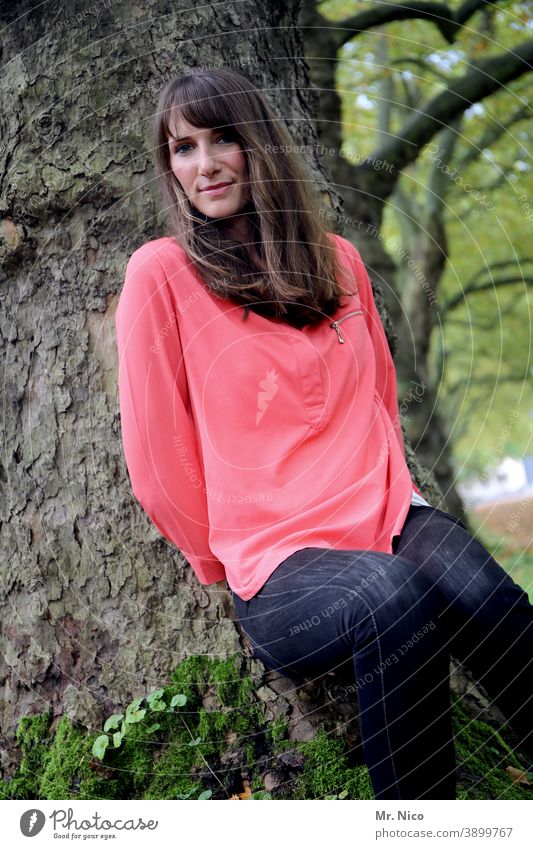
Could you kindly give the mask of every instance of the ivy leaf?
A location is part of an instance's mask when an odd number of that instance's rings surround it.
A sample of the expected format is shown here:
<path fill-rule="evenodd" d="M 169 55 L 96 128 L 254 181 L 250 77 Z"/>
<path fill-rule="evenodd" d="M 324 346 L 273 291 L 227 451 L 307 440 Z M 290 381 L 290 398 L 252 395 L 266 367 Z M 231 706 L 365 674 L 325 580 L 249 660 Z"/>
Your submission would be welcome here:
<path fill-rule="evenodd" d="M 161 698 L 164 694 L 164 689 L 159 689 L 147 696 L 147 702 L 150 708 L 155 711 L 160 711 L 166 709 L 166 704 Z"/>
<path fill-rule="evenodd" d="M 153 698 L 160 699 L 164 694 L 164 689 L 159 689 L 153 692 L 146 697 L 148 701 Z"/>
<path fill-rule="evenodd" d="M 139 722 L 145 717 L 146 713 L 146 709 L 141 709 L 136 712 L 136 713 L 131 715 L 129 721 L 130 723 L 134 723 Z"/>
<path fill-rule="evenodd" d="M 121 744 L 123 737 L 122 732 L 118 731 L 113 734 L 113 738 L 114 748 L 118 748 Z"/>
<path fill-rule="evenodd" d="M 170 707 L 172 708 L 177 706 L 181 707 L 185 705 L 187 701 L 187 697 L 183 694 L 178 694 L 173 696 L 170 703 Z"/>
<path fill-rule="evenodd" d="M 147 734 L 151 733 L 157 730 L 161 727 L 160 723 L 154 723 L 147 728 L 146 731 Z"/>
<path fill-rule="evenodd" d="M 117 729 L 119 724 L 124 718 L 124 714 L 115 714 L 107 718 L 103 728 L 104 732 L 107 732 L 114 729 Z"/>
<path fill-rule="evenodd" d="M 212 791 L 209 789 L 204 791 L 198 796 L 198 800 L 203 800 L 210 799 L 212 795 Z"/>
<path fill-rule="evenodd" d="M 139 722 L 143 719 L 146 714 L 146 709 L 139 709 L 142 699 L 138 698 L 133 701 L 127 707 L 126 711 L 125 722 L 131 724 Z"/>
<path fill-rule="evenodd" d="M 194 739 L 190 741 L 188 745 L 191 747 L 198 746 L 201 742 L 201 736 L 200 738 L 199 736 Z"/>
<path fill-rule="evenodd" d="M 195 784 L 188 793 L 181 794 L 177 794 L 172 798 L 181 799 L 190 799 L 201 790 L 201 784 Z"/>
<path fill-rule="evenodd" d="M 101 760 L 104 758 L 105 752 L 109 743 L 109 738 L 106 733 L 98 736 L 94 742 L 92 748 L 92 754 Z"/>

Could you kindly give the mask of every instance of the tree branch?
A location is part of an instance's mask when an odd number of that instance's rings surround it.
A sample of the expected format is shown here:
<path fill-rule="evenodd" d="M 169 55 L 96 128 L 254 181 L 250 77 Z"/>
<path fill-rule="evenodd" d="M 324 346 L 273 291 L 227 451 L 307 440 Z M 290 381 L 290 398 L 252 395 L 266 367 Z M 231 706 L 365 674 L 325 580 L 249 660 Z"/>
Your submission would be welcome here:
<path fill-rule="evenodd" d="M 500 321 L 514 315 L 516 311 L 518 301 L 527 293 L 522 289 L 513 297 L 513 301 L 504 308 L 502 306 L 498 311 L 498 318 Z M 485 331 L 490 332 L 494 331 L 494 315 L 488 321 L 481 321 L 478 317 L 474 317 L 470 312 L 468 319 L 468 325 L 475 331 Z M 449 314 L 446 318 L 446 327 L 451 326 L 460 326 L 464 328 L 465 324 L 464 318 L 452 318 Z"/>
<path fill-rule="evenodd" d="M 437 69 L 430 63 L 417 57 L 404 56 L 392 61 L 388 64 L 390 68 L 399 67 L 401 70 L 401 66 L 408 64 L 412 64 L 420 68 L 429 74 L 431 74 L 444 83 L 444 84 L 449 85 L 450 80 L 450 76 Z"/>
<path fill-rule="evenodd" d="M 412 116 L 395 137 L 391 137 L 388 142 L 372 153 L 371 159 L 385 161 L 399 171 L 415 160 L 421 147 L 431 140 L 435 134 L 473 104 L 479 102 L 507 84 L 531 70 L 533 61 L 533 40 L 528 40 L 511 50 L 473 65 L 470 71 L 450 84 L 449 88 L 432 99 Z"/>
<path fill-rule="evenodd" d="M 490 264 L 491 271 L 498 269 L 507 268 L 510 266 L 514 266 L 518 265 L 522 266 L 533 262 L 533 257 L 515 257 L 515 258 L 494 262 Z M 486 267 L 482 266 L 474 275 L 470 280 L 467 285 L 470 286 L 474 284 L 476 280 L 479 280 L 487 271 Z"/>
<path fill-rule="evenodd" d="M 528 105 L 523 105 L 517 110 L 507 119 L 503 122 L 498 122 L 494 120 L 488 125 L 477 143 L 472 142 L 470 147 L 464 156 L 459 160 L 458 165 L 461 169 L 478 159 L 484 150 L 497 142 L 499 138 L 507 134 L 509 127 L 518 122 L 531 117 L 531 107 Z"/>
<path fill-rule="evenodd" d="M 523 283 L 529 286 L 533 285 L 533 277 L 525 276 L 511 275 L 511 276 L 489 281 L 476 286 L 466 286 L 463 290 L 448 301 L 439 311 L 441 316 L 448 313 L 462 303 L 467 296 L 498 287 L 498 288 L 519 283 Z"/>
<path fill-rule="evenodd" d="M 461 28 L 471 16 L 477 11 L 485 6 L 489 5 L 489 0 L 465 0 L 456 11 L 454 15 L 454 19 Z M 490 3 L 491 7 L 495 3 Z"/>
<path fill-rule="evenodd" d="M 454 19 L 453 11 L 448 4 L 429 0 L 412 0 L 408 3 L 384 2 L 371 3 L 371 7 L 357 13 L 341 22 L 343 29 L 342 45 L 357 35 L 368 30 L 391 22 L 418 18 L 433 21 L 445 39 L 450 43 L 455 39 L 458 27 Z"/>
<path fill-rule="evenodd" d="M 467 21 L 475 12 L 489 4 L 489 0 L 467 0 L 455 11 L 447 3 L 435 2 L 428 0 L 411 0 L 407 3 L 399 2 L 373 2 L 371 7 L 357 13 L 341 22 L 342 30 L 338 44 L 339 48 L 354 37 L 372 28 L 396 21 L 414 19 L 424 19 L 433 22 L 447 42 L 451 44 L 455 41 L 458 33 Z M 490 5 L 494 5 L 500 0 L 494 0 Z"/>

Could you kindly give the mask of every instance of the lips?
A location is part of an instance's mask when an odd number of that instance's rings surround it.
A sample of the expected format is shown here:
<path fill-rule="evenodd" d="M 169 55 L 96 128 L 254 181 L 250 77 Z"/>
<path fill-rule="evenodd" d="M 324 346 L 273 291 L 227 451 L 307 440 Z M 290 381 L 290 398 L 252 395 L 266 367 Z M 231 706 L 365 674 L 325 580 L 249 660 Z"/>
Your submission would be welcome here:
<path fill-rule="evenodd" d="M 229 182 L 223 182 L 205 187 L 200 191 L 206 191 L 220 189 L 225 187 L 231 185 L 231 181 L 227 181 Z"/>

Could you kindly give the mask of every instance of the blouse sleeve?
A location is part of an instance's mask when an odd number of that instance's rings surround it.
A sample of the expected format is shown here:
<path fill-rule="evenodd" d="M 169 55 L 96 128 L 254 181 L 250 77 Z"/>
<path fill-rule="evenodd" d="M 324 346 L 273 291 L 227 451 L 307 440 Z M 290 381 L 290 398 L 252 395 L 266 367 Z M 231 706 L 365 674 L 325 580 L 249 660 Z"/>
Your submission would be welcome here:
<path fill-rule="evenodd" d="M 119 364 L 119 399 L 123 448 L 133 493 L 158 530 L 184 554 L 202 584 L 210 584 L 225 579 L 225 567 L 211 552 L 209 546 L 209 525 L 205 485 L 191 412 L 176 311 L 164 269 L 154 250 L 147 243 L 133 253 L 126 267 L 125 280 L 115 315 L 115 325 Z"/>
<path fill-rule="evenodd" d="M 376 389 L 388 413 L 402 453 L 405 459 L 405 449 L 399 409 L 396 371 L 382 322 L 374 300 L 371 283 L 365 266 L 358 250 L 349 241 L 345 240 L 350 246 L 353 253 L 354 270 L 367 325 L 372 341 L 375 354 L 376 370 Z M 413 488 L 417 493 L 421 494 L 419 490 L 413 482 Z"/>

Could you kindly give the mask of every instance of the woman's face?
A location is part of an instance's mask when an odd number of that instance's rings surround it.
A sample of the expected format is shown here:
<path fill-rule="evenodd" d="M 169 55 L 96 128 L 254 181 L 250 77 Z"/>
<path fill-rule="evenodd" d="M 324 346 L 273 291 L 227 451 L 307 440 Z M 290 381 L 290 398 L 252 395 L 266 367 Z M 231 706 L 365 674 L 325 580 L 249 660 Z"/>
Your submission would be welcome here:
<path fill-rule="evenodd" d="M 225 130 L 193 127 L 180 116 L 171 129 L 173 135 L 169 137 L 170 162 L 172 171 L 195 208 L 202 213 L 213 218 L 224 218 L 234 216 L 243 206 L 248 198 L 249 189 L 246 171 L 246 161 L 245 154 L 239 142 L 226 135 Z M 219 186 L 218 190 L 208 190 L 213 186 Z"/>

